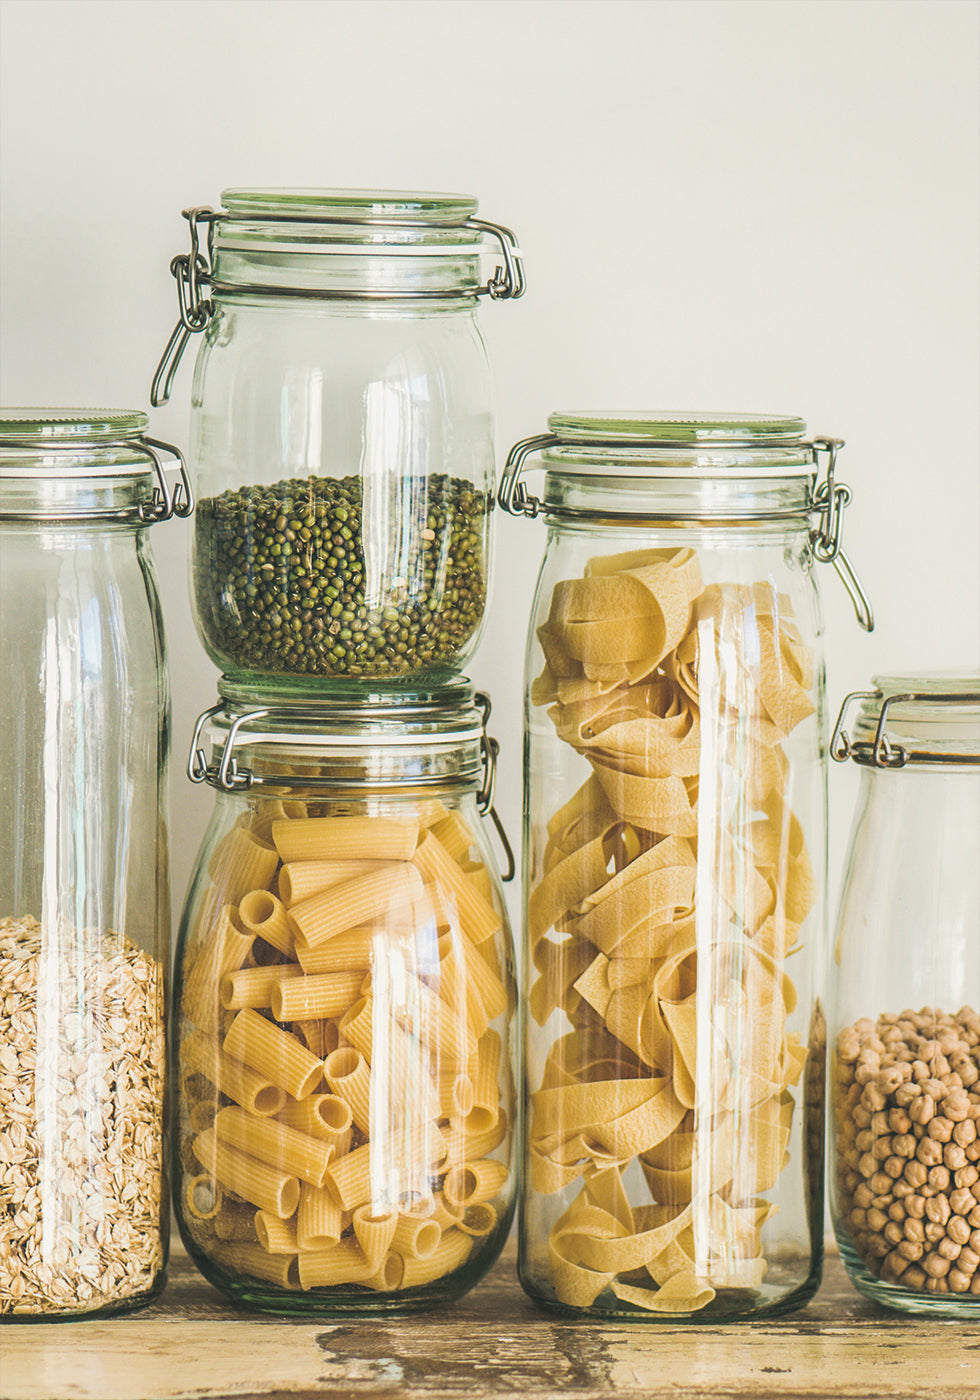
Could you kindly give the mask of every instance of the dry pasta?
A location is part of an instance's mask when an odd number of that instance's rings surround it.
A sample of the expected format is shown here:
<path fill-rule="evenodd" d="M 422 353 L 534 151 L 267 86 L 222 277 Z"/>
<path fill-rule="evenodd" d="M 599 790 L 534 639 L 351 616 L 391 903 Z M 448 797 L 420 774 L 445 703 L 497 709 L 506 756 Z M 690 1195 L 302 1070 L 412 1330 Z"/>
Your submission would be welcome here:
<path fill-rule="evenodd" d="M 437 800 L 418 803 L 418 818 L 318 817 L 316 806 L 260 801 L 246 822 L 234 828 L 209 866 L 216 887 L 203 902 L 185 961 L 179 1040 L 183 1097 L 181 1129 L 183 1223 L 207 1255 L 236 1275 L 290 1290 L 361 1288 L 393 1294 L 453 1273 L 508 1214 L 512 1183 L 506 1153 L 512 1086 L 501 1065 L 499 1024 L 513 1006 L 512 976 L 493 939 L 502 922 L 485 868 L 470 858 L 476 839 L 464 820 Z M 484 1183 L 499 1203 L 449 1200 L 443 1183 L 500 1150 Z M 239 904 L 221 898 L 230 887 Z"/>
<path fill-rule="evenodd" d="M 557 735 L 584 757 L 590 776 L 551 820 L 527 911 L 534 981 L 529 994 L 530 1013 L 541 1026 L 560 1010 L 569 1029 L 554 1041 L 532 1093 L 528 1143 L 531 1190 L 546 1196 L 582 1184 L 550 1231 L 550 1278 L 558 1301 L 573 1307 L 590 1307 L 607 1287 L 630 1307 L 683 1314 L 708 1306 L 719 1287 L 757 1287 L 764 1270 L 760 1232 L 771 1208 L 757 1198 L 773 1186 L 786 1160 L 795 1085 L 807 1053 L 787 1026 L 796 992 L 781 967 L 815 898 L 815 884 L 800 825 L 786 803 L 785 736 L 813 711 L 811 662 L 787 603 L 766 585 L 703 584 L 696 553 L 681 548 L 591 559 L 583 577 L 555 585 L 549 618 L 538 631 L 546 666 L 532 688 L 532 703 L 547 707 Z M 699 804 L 702 744 L 709 727 L 714 763 L 727 770 L 757 816 L 746 825 L 722 803 Z M 457 1204 L 482 1201 L 481 1165 L 461 1155 L 452 1137 L 446 1198 Z M 709 1250 L 694 1247 L 692 1207 L 696 1175 L 710 1215 Z M 636 1159 L 651 1192 L 648 1205 L 631 1200 L 622 1176 Z M 696 909 L 713 898 L 712 937 L 696 939 Z M 698 1086 L 695 1053 L 712 1055 L 710 1100 Z M 711 1027 L 699 1024 L 698 986 L 705 978 L 711 987 Z M 755 655 L 751 668 L 731 658 Z"/>

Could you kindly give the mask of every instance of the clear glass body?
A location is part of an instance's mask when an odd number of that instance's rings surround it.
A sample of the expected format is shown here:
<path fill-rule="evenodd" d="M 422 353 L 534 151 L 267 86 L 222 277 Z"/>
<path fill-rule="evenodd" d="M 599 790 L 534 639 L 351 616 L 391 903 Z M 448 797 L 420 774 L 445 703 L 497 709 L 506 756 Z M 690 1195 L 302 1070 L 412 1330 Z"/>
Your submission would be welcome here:
<path fill-rule="evenodd" d="M 0 1192 L 6 1204 L 0 1219 L 0 1316 L 16 1321 L 60 1319 L 126 1310 L 150 1300 L 163 1286 L 170 1218 L 164 1148 L 164 1007 L 169 954 L 169 899 L 165 814 L 169 716 L 163 634 L 147 534 L 133 510 L 151 499 L 152 481 L 124 452 L 80 448 L 74 453 L 5 453 L 0 461 L 0 796 L 6 816 L 0 841 Z"/>
<path fill-rule="evenodd" d="M 925 702 L 890 709 L 887 727 L 891 740 L 941 752 L 945 764 L 911 761 L 898 770 L 864 767 L 840 906 L 829 1018 L 831 1057 L 831 1209 L 835 1232 L 849 1276 L 859 1291 L 885 1307 L 910 1313 L 980 1319 L 980 886 L 980 708 L 976 705 L 931 705 Z M 884 692 L 950 688 L 934 678 L 895 685 L 877 682 Z M 857 737 L 873 737 L 879 702 L 871 701 L 858 724 Z"/>
<path fill-rule="evenodd" d="M 193 390 L 192 449 L 199 494 L 192 573 L 199 634 L 210 656 L 225 673 L 246 677 L 409 680 L 458 669 L 478 644 L 488 587 L 493 480 L 492 391 L 486 351 L 476 318 L 479 253 L 472 230 L 430 229 L 402 235 L 392 247 L 346 235 L 347 247 L 288 221 L 265 231 L 276 243 L 233 236 L 238 224 L 221 221 L 214 251 L 214 312 L 198 355 Z M 276 294 L 284 286 L 309 295 Z"/>
<path fill-rule="evenodd" d="M 822 1254 L 825 1027 L 817 980 L 825 946 L 826 783 L 821 613 L 806 521 L 807 482 L 691 481 L 561 474 L 556 468 L 547 478 L 547 504 L 579 515 L 549 519 L 548 545 L 537 592 L 527 662 L 525 891 L 527 922 L 526 1148 L 520 1235 L 520 1277 L 526 1292 L 547 1306 L 578 1316 L 693 1323 L 779 1312 L 804 1304 L 819 1284 Z M 643 520 L 663 503 L 684 513 L 672 521 Z M 787 519 L 731 519 L 754 512 L 788 513 Z"/>
<path fill-rule="evenodd" d="M 498 1258 L 514 1211 L 516 1000 L 511 939 L 497 873 L 476 811 L 474 787 L 453 777 L 458 757 L 448 753 L 443 784 L 391 788 L 391 779 L 428 766 L 424 742 L 411 751 L 369 746 L 342 757 L 308 746 L 288 759 L 292 778 L 259 794 L 220 794 L 184 910 L 175 974 L 175 1207 L 183 1239 L 200 1272 L 238 1304 L 264 1311 L 302 1315 L 405 1314 L 452 1302 L 476 1283 Z M 250 770 L 283 773 L 283 752 L 258 744 L 244 751 Z M 337 787 L 303 780 L 335 775 Z"/>

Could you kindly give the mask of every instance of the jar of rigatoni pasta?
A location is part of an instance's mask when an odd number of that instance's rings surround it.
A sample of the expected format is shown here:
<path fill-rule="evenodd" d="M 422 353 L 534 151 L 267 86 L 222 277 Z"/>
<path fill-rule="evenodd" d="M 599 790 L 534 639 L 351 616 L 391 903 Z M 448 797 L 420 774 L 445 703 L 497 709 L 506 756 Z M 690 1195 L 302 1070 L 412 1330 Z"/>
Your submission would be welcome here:
<path fill-rule="evenodd" d="M 496 743 L 485 735 L 489 703 L 462 677 L 425 693 L 324 702 L 314 690 L 289 699 L 222 681 L 220 703 L 201 717 L 192 746 L 189 776 L 216 789 L 216 805 L 183 912 L 174 982 L 175 1206 L 185 1246 L 206 1277 L 242 1306 L 295 1313 L 410 1313 L 453 1300 L 477 1282 L 497 1257 L 508 1232 L 514 1206 L 515 990 L 512 945 L 499 877 L 481 818 L 491 807 Z"/>
<path fill-rule="evenodd" d="M 520 1251 L 521 1282 L 534 1299 L 571 1314 L 669 1321 L 749 1317 L 799 1306 L 816 1290 L 821 1269 L 825 1034 L 820 981 L 825 946 L 826 752 L 817 560 L 834 561 L 869 628 L 870 609 L 840 547 L 841 514 L 850 492 L 833 478 L 838 442 L 808 441 L 800 419 L 719 415 L 557 414 L 547 434 L 518 444 L 508 462 L 499 503 L 514 514 L 544 514 L 549 533 L 529 637 L 526 724 L 527 1123 Z M 542 453 L 545 488 L 537 500 L 519 479 L 524 460 Z"/>

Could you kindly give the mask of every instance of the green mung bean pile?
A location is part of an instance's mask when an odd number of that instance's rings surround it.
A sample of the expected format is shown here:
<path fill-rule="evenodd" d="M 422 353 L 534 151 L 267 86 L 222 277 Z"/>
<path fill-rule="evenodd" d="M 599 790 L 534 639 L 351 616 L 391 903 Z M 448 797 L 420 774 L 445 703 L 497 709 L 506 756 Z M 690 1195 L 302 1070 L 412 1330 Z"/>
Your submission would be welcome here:
<path fill-rule="evenodd" d="M 362 477 L 313 477 L 245 487 L 201 500 L 197 506 L 194 574 L 197 609 L 205 641 L 221 667 L 281 674 L 358 677 L 401 676 L 452 666 L 479 626 L 486 600 L 485 498 L 470 482 L 443 474 L 400 479 L 396 497 L 372 500 L 365 520 Z"/>

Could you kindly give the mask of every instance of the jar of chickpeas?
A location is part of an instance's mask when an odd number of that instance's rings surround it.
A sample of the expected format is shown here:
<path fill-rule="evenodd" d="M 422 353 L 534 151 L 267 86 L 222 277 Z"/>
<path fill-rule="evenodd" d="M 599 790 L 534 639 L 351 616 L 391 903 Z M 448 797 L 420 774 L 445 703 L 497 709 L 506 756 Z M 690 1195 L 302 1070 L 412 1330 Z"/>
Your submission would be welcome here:
<path fill-rule="evenodd" d="M 455 1300 L 479 1280 L 498 1256 L 512 1220 L 516 1001 L 512 942 L 495 861 L 480 818 L 491 808 L 495 742 L 486 736 L 487 701 L 462 677 L 398 700 L 369 695 L 353 701 L 245 690 L 224 679 L 219 704 L 200 718 L 192 747 L 189 776 L 216 788 L 217 802 L 183 912 L 174 983 L 176 1078 L 175 1205 L 183 1241 L 202 1274 L 237 1303 L 264 1311 L 301 1314 L 408 1313 Z"/>
<path fill-rule="evenodd" d="M 840 761 L 850 758 L 861 767 L 861 786 L 839 914 L 830 1027 L 832 1055 L 832 1215 L 842 1257 L 855 1288 L 881 1305 L 903 1312 L 980 1320 L 980 747 L 980 676 L 876 676 L 871 690 L 847 697 L 834 734 L 831 753 Z M 859 702 L 852 728 L 846 714 L 853 701 Z"/>

